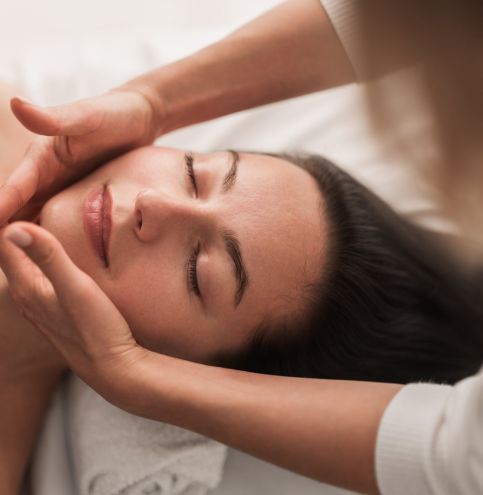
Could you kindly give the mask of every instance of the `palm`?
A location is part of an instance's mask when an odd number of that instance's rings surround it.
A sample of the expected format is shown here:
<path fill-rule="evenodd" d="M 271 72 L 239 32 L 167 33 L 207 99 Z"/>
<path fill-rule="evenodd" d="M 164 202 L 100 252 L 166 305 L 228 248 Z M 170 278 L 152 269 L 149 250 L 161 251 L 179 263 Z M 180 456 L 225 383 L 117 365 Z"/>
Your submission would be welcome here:
<path fill-rule="evenodd" d="M 129 373 L 132 368 L 144 355 L 144 350 L 137 344 L 125 319 L 112 302 L 90 276 L 78 269 L 70 259 L 59 242 L 50 233 L 39 227 L 28 224 L 31 232 L 35 232 L 41 249 L 35 256 L 35 263 L 22 251 L 10 245 L 4 238 L 0 228 L 0 266 L 8 279 L 10 292 L 22 313 L 58 350 L 69 367 L 94 388 L 115 401 L 123 401 L 115 395 L 127 393 L 119 382 L 120 377 Z"/>

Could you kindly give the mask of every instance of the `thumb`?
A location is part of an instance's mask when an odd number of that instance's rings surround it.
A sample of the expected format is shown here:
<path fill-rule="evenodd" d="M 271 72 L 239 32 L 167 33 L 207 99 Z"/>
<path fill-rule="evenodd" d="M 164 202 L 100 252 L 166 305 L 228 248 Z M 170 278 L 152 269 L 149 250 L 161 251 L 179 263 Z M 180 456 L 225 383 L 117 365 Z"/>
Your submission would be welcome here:
<path fill-rule="evenodd" d="M 19 97 L 13 97 L 10 102 L 11 109 L 17 119 L 21 122 L 24 127 L 37 134 L 48 136 L 69 135 L 69 136 L 84 135 L 94 131 L 100 124 L 102 115 L 97 108 L 86 100 L 82 100 L 72 103 L 50 107 L 41 107 Z"/>

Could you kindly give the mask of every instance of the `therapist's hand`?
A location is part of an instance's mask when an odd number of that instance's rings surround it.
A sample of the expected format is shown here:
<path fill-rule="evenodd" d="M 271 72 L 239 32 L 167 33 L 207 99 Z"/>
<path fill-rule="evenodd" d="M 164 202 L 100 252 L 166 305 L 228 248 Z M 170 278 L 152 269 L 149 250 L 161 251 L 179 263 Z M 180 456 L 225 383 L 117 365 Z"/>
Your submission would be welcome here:
<path fill-rule="evenodd" d="M 120 87 L 103 95 L 56 107 L 42 108 L 17 98 L 11 99 L 11 108 L 17 119 L 29 130 L 42 136 L 37 136 L 28 148 L 22 161 L 7 180 L 0 188 L 0 226 L 4 225 L 10 220 L 33 220 L 45 202 L 54 194 L 76 180 L 86 175 L 101 163 L 132 148 L 152 143 L 160 129 L 158 123 L 161 118 L 148 91 Z"/>
<path fill-rule="evenodd" d="M 67 255 L 59 241 L 47 231 L 36 224 L 25 222 L 16 222 L 0 230 L 0 235 L 13 244 L 9 256 L 0 257 L 0 265 L 8 280 L 11 296 L 23 314 L 60 352 L 71 369 L 100 394 L 119 407 L 129 410 L 133 409 L 133 396 L 135 392 L 129 385 L 135 381 L 135 376 L 148 351 L 138 345 L 122 315 L 94 280 L 76 266 Z"/>

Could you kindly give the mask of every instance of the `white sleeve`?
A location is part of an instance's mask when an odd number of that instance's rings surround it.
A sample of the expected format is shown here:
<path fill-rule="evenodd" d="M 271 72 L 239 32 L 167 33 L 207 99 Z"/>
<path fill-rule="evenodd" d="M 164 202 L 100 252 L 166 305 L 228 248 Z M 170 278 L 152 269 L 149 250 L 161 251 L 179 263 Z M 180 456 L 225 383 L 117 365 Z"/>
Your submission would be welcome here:
<path fill-rule="evenodd" d="M 483 369 L 478 374 L 466 379 L 453 386 L 429 384 L 411 384 L 403 387 L 387 407 L 380 424 L 376 446 L 376 477 L 382 495 L 483 495 Z"/>
<path fill-rule="evenodd" d="M 361 50 L 362 49 L 361 36 L 358 26 L 358 15 L 357 11 L 360 0 L 320 0 L 322 5 L 328 16 L 342 44 L 351 63 L 358 80 L 364 79 L 363 56 Z"/>

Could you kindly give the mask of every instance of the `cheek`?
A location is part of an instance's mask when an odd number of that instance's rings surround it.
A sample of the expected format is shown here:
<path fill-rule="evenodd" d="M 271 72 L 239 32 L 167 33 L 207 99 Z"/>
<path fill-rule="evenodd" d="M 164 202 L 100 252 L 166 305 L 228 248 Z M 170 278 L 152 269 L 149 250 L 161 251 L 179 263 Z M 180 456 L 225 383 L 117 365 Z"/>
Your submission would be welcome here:
<path fill-rule="evenodd" d="M 84 233 L 80 195 L 74 188 L 66 190 L 50 199 L 44 206 L 41 212 L 41 226 L 51 233 L 58 239 L 69 256 L 78 267 L 96 279 L 100 277 L 102 268 L 100 262 L 96 257 Z"/>
<path fill-rule="evenodd" d="M 183 343 L 183 336 L 185 329 L 190 327 L 190 313 L 186 303 L 180 295 L 180 288 L 176 281 L 174 270 L 167 264 L 157 263 L 148 259 L 139 259 L 125 264 L 119 277 L 106 281 L 102 288 L 111 299 L 127 321 L 136 339 L 142 344 L 154 350 L 172 353 Z"/>
<path fill-rule="evenodd" d="M 134 336 L 140 345 L 153 351 L 185 359 L 203 362 L 208 362 L 211 355 L 218 349 L 219 343 L 213 328 L 202 319 L 182 292 L 185 288 L 179 274 L 174 274 L 168 265 L 163 268 L 158 264 L 138 261 L 125 268 L 120 279 L 107 281 L 103 288 L 127 321 Z"/>

